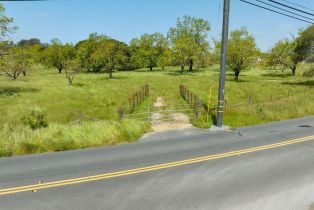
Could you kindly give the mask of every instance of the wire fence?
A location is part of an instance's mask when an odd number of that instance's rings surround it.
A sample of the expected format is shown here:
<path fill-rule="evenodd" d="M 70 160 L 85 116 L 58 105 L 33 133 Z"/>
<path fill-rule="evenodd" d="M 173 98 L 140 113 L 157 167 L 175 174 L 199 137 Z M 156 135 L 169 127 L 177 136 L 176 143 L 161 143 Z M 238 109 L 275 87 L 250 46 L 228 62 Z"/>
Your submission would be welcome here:
<path fill-rule="evenodd" d="M 137 91 L 132 95 L 129 98 L 129 106 L 131 114 L 133 112 L 134 112 L 135 107 L 137 106 L 145 100 L 146 99 L 144 98 L 149 96 L 149 85 L 147 84 L 143 86 Z"/>
<path fill-rule="evenodd" d="M 137 106 L 145 100 L 145 98 L 149 97 L 149 85 L 147 84 L 143 86 L 137 91 L 128 98 L 128 111 L 127 108 L 125 106 L 121 106 L 118 110 L 119 119 L 123 119 L 127 112 L 130 113 L 134 113 L 134 110 L 135 112 Z"/>
<path fill-rule="evenodd" d="M 279 105 L 285 102 L 286 101 L 291 100 L 295 98 L 295 95 L 292 93 L 288 92 L 287 96 L 278 98 L 273 95 L 274 94 L 269 94 L 268 98 L 266 100 L 264 99 L 262 100 L 258 99 L 258 97 L 251 94 L 246 97 L 248 98 L 241 101 L 243 102 L 233 103 L 228 100 L 230 99 L 225 99 L 224 108 L 225 111 L 227 111 L 235 108 L 252 106 L 261 105 L 267 106 L 266 105 L 272 106 Z M 203 104 L 203 105 L 205 108 L 205 110 L 213 111 L 217 110 L 217 106 L 213 106 L 208 109 L 208 105 L 207 104 Z"/>
<path fill-rule="evenodd" d="M 184 85 L 181 84 L 180 87 L 180 94 L 184 100 L 192 106 L 194 110 L 197 117 L 199 118 L 201 115 L 202 111 L 203 103 L 199 96 L 198 96 L 191 91 Z"/>

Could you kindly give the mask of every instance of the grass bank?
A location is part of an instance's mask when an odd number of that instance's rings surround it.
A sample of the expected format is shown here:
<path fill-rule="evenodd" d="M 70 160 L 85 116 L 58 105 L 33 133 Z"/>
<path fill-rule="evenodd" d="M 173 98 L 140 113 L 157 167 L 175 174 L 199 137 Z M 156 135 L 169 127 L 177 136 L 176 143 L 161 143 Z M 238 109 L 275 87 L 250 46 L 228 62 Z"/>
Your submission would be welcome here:
<path fill-rule="evenodd" d="M 58 151 L 62 151 L 78 149 L 111 145 L 131 142 L 135 141 L 151 128 L 147 123 L 134 121 L 135 120 L 125 120 L 120 122 L 116 121 L 90 122 L 79 125 L 74 125 L 50 124 L 49 127 L 34 130 L 22 125 L 14 126 L 6 124 L 0 126 L 1 131 L 0 134 L 0 156 L 9 156 L 16 155 L 40 153 Z"/>

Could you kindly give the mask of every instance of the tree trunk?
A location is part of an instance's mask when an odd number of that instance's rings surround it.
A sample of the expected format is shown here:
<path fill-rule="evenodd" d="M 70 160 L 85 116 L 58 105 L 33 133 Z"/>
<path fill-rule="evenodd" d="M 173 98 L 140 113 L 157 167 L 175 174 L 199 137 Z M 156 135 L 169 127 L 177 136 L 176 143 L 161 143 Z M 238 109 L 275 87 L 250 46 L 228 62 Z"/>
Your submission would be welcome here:
<path fill-rule="evenodd" d="M 296 74 L 296 67 L 294 67 L 296 66 L 292 67 L 292 75 L 295 76 Z"/>
<path fill-rule="evenodd" d="M 62 68 L 63 67 L 59 68 L 58 69 L 59 74 L 63 73 L 62 72 Z"/>
<path fill-rule="evenodd" d="M 235 81 L 239 82 L 237 81 L 239 81 L 239 77 L 240 71 L 239 69 L 235 69 Z"/>
<path fill-rule="evenodd" d="M 112 79 L 113 78 L 112 74 L 113 72 L 113 68 L 110 68 L 109 71 L 109 78 Z"/>
<path fill-rule="evenodd" d="M 184 65 L 181 65 L 181 74 L 183 74 L 184 70 Z"/>
<path fill-rule="evenodd" d="M 162 70 L 166 69 L 164 68 L 166 67 L 162 66 Z"/>
<path fill-rule="evenodd" d="M 193 63 L 194 63 L 192 59 L 190 59 L 189 64 L 189 71 L 192 71 L 193 69 Z"/>
<path fill-rule="evenodd" d="M 27 72 L 26 71 L 22 71 L 24 78 L 26 76 Z"/>
<path fill-rule="evenodd" d="M 149 66 L 150 71 L 152 71 L 153 70 L 153 66 Z"/>

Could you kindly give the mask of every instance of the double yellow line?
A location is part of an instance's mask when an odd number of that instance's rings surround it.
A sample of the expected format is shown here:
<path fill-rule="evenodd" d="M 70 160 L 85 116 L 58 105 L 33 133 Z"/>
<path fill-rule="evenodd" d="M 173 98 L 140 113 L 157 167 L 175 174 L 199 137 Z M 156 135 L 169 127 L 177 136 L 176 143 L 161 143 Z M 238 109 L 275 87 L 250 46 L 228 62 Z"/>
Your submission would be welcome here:
<path fill-rule="evenodd" d="M 11 188 L 4 189 L 0 190 L 0 196 L 5 195 L 18 193 L 30 191 L 35 191 L 43 189 L 52 188 L 70 185 L 101 180 L 117 177 L 125 176 L 129 175 L 136 174 L 164 169 L 180 166 L 212 160 L 241 155 L 271 149 L 285 146 L 299 143 L 314 140 L 314 135 L 310 136 L 286 141 L 272 144 L 245 149 L 218 154 L 200 157 L 191 159 L 172 162 L 144 167 L 134 169 L 102 174 L 77 178 L 70 179 L 37 184 Z"/>

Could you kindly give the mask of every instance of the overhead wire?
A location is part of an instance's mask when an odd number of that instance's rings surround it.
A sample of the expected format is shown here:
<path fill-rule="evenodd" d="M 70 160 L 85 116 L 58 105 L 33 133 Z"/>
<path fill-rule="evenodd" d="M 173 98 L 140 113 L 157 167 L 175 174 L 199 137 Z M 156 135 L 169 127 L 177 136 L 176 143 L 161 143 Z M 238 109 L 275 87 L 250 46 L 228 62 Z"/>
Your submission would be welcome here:
<path fill-rule="evenodd" d="M 306 9 L 310 11 L 313 11 L 314 13 L 314 9 L 312 9 L 308 7 L 302 6 L 304 5 L 297 4 L 293 2 L 286 0 L 280 0 L 287 3 L 288 3 L 292 5 L 297 6 L 301 8 Z"/>
<path fill-rule="evenodd" d="M 303 10 L 298 9 L 294 7 L 292 7 L 288 5 L 284 4 L 274 0 L 267 0 L 267 1 L 280 5 L 284 7 L 286 7 L 293 10 L 303 13 L 307 14 L 308 15 L 314 16 L 314 14 L 309 12 L 307 12 Z"/>
<path fill-rule="evenodd" d="M 314 21 L 314 19 L 312 18 L 310 18 L 306 16 L 290 11 L 274 5 L 268 3 L 260 0 L 256 0 L 256 1 L 261 3 L 272 7 L 278 9 L 289 13 L 303 18 Z"/>
<path fill-rule="evenodd" d="M 273 12 L 281 15 L 285 16 L 301 21 L 312 24 L 314 24 L 314 22 L 308 21 L 309 20 L 305 20 L 301 18 L 300 18 L 290 15 L 289 15 L 285 13 L 274 10 L 260 5 L 244 0 L 240 0 L 240 1 L 254 6 L 257 7 Z"/>

